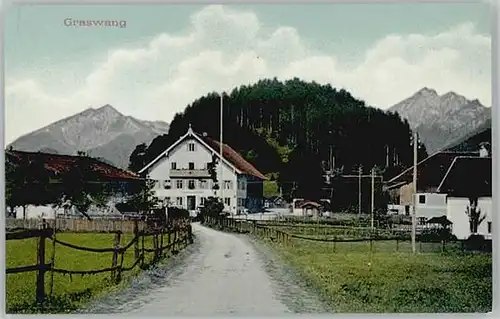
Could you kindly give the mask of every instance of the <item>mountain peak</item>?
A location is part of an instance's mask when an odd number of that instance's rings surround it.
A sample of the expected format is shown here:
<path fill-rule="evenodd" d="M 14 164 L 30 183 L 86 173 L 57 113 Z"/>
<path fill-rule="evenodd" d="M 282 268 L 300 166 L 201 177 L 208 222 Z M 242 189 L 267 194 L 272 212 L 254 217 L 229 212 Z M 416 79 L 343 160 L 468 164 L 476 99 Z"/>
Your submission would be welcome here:
<path fill-rule="evenodd" d="M 475 131 L 479 127 L 486 121 L 491 118 L 489 109 L 483 106 L 476 100 L 470 101 L 465 97 L 452 91 L 446 93 L 442 95 L 438 95 L 436 90 L 425 87 L 420 90 L 410 97 L 391 107 L 389 110 L 398 112 L 401 117 L 407 120 L 412 128 L 417 128 L 427 149 L 428 153 L 432 153 L 441 149 L 455 139 Z"/>
<path fill-rule="evenodd" d="M 92 157 L 102 157 L 118 166 L 127 167 L 129 157 L 136 145 L 143 143 L 149 143 L 157 136 L 168 132 L 168 124 L 161 122 L 153 124 L 147 121 L 143 121 L 122 114 L 111 105 L 107 104 L 97 108 L 90 107 L 83 111 L 74 115 L 57 121 L 47 126 L 19 138 L 10 144 L 16 149 L 29 151 L 48 150 L 62 154 L 74 154 L 78 151 L 87 151 Z"/>
<path fill-rule="evenodd" d="M 436 96 L 438 95 L 436 91 L 433 89 L 426 87 L 423 88 L 416 93 L 417 94 L 433 95 Z"/>
<path fill-rule="evenodd" d="M 112 114 L 123 115 L 122 113 L 121 113 L 115 108 L 111 105 L 110 104 L 106 104 L 106 105 L 100 107 L 94 110 L 98 111 L 96 112 Z"/>

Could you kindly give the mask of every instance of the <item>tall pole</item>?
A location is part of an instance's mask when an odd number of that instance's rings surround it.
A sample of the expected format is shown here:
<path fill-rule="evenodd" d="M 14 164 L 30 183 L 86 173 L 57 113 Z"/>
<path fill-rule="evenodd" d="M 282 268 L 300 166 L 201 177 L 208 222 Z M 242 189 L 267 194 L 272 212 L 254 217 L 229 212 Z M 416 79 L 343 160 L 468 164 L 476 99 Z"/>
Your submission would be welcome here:
<path fill-rule="evenodd" d="M 220 195 L 223 206 L 225 209 L 225 204 L 223 194 L 225 185 L 223 177 L 223 93 L 221 93 L 220 98 L 220 142 L 219 140 L 220 148 L 219 150 L 220 154 Z"/>
<path fill-rule="evenodd" d="M 413 201 L 412 224 L 412 231 L 411 235 L 412 243 L 412 252 L 415 253 L 416 251 L 416 209 L 417 187 L 417 164 L 418 156 L 417 158 L 418 150 L 418 134 L 415 130 L 413 140 L 413 193 Z"/>
<path fill-rule="evenodd" d="M 358 169 L 358 211 L 359 217 L 361 217 L 361 213 L 362 209 L 361 210 L 362 196 L 362 192 L 361 194 L 362 189 L 361 185 L 362 177 L 362 166 L 360 165 Z"/>
<path fill-rule="evenodd" d="M 375 207 L 374 202 L 375 184 L 374 182 L 375 180 L 375 168 L 373 167 L 371 171 L 371 186 L 372 184 L 371 193 L 371 227 L 373 230 L 374 226 L 374 211 Z"/>

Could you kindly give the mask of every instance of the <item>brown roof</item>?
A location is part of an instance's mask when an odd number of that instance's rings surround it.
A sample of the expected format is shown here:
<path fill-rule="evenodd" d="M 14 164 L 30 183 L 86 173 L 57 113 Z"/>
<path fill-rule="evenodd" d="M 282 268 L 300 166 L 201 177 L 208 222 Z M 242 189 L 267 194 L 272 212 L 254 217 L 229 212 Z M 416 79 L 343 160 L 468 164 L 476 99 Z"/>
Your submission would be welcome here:
<path fill-rule="evenodd" d="M 46 169 L 55 175 L 68 171 L 77 164 L 77 160 L 82 158 L 82 156 L 63 155 L 38 152 L 27 152 L 21 151 L 9 150 L 5 153 L 11 160 L 18 161 L 24 160 L 33 161 L 41 161 Z M 91 169 L 101 178 L 105 180 L 140 180 L 141 178 L 137 175 L 129 171 L 123 170 L 93 158 L 88 157 L 87 159 L 90 160 Z"/>
<path fill-rule="evenodd" d="M 454 159 L 458 156 L 462 156 L 477 157 L 477 153 L 473 152 L 462 153 L 460 152 L 438 152 L 424 159 L 417 164 L 417 187 L 418 191 L 424 191 L 430 188 L 437 188 L 448 170 Z M 397 187 L 412 182 L 413 178 L 413 165 L 385 183 L 388 188 Z"/>
<path fill-rule="evenodd" d="M 474 196 L 481 197 L 492 197 L 492 162 L 491 157 L 457 157 L 446 174 L 438 190 L 441 193 L 445 193 L 450 196 L 465 197 L 470 197 Z"/>
<path fill-rule="evenodd" d="M 309 207 L 320 208 L 323 206 L 320 204 L 315 202 L 309 201 L 304 201 L 306 202 L 301 203 L 299 207 L 302 208 Z"/>
<path fill-rule="evenodd" d="M 251 175 L 264 180 L 267 180 L 267 178 L 251 164 L 247 161 L 237 152 L 229 146 L 227 144 L 223 144 L 223 157 L 233 165 L 239 170 L 246 174 Z M 201 139 L 216 152 L 219 153 L 220 149 L 220 142 L 207 136 L 197 134 Z"/>

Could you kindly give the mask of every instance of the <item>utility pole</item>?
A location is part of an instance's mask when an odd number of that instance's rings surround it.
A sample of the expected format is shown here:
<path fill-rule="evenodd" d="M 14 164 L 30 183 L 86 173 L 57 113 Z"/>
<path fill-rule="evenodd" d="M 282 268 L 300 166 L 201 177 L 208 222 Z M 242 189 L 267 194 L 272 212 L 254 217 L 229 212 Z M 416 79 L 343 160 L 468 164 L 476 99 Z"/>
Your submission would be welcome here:
<path fill-rule="evenodd" d="M 412 245 L 412 252 L 416 254 L 416 216 L 417 182 L 417 164 L 418 156 L 417 158 L 418 150 L 418 134 L 415 130 L 413 140 L 413 172 L 413 201 L 412 224 L 412 231 L 411 235 Z"/>
<path fill-rule="evenodd" d="M 362 198 L 362 165 L 360 165 L 358 169 L 358 212 L 360 218 L 362 210 L 361 208 Z"/>
<path fill-rule="evenodd" d="M 220 147 L 219 152 L 220 150 L 220 195 L 223 206 L 223 211 L 225 207 L 225 203 L 223 195 L 225 185 L 223 177 L 223 94 L 221 91 L 220 100 L 220 139 L 219 143 Z"/>
<path fill-rule="evenodd" d="M 371 186 L 372 184 L 371 192 L 371 227 L 373 230 L 374 226 L 374 213 L 375 207 L 374 203 L 375 185 L 374 180 L 375 182 L 375 167 L 373 167 L 371 171 Z"/>

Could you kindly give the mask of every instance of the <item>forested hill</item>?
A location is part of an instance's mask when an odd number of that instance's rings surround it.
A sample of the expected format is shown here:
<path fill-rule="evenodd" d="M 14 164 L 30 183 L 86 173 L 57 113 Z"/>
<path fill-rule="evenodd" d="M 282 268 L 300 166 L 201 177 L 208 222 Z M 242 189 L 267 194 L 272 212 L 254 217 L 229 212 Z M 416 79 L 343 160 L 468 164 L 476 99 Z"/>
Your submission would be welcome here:
<path fill-rule="evenodd" d="M 361 164 L 368 169 L 375 165 L 384 168 L 388 157 L 391 165 L 408 166 L 412 163 L 411 131 L 407 122 L 402 120 L 397 114 L 387 113 L 379 109 L 366 106 L 364 102 L 356 99 L 344 90 L 338 90 L 328 85 L 304 82 L 298 78 L 284 82 L 274 80 L 262 80 L 255 84 L 236 88 L 228 95 L 224 92 L 224 142 L 230 145 L 264 173 L 290 171 L 291 162 L 285 165 L 289 158 L 309 159 L 309 169 L 316 170 L 318 161 L 328 162 L 330 147 L 335 157 L 335 167 L 344 167 L 344 173 L 351 173 L 354 168 Z M 156 137 L 146 150 L 146 156 L 140 159 L 134 158 L 136 151 L 131 158 L 131 169 L 136 169 L 153 159 L 183 134 L 185 134 L 190 122 L 194 130 L 200 133 L 204 132 L 219 140 L 220 110 L 220 96 L 215 92 L 200 98 L 187 107 L 183 113 L 176 114 L 170 125 L 169 134 Z"/>

